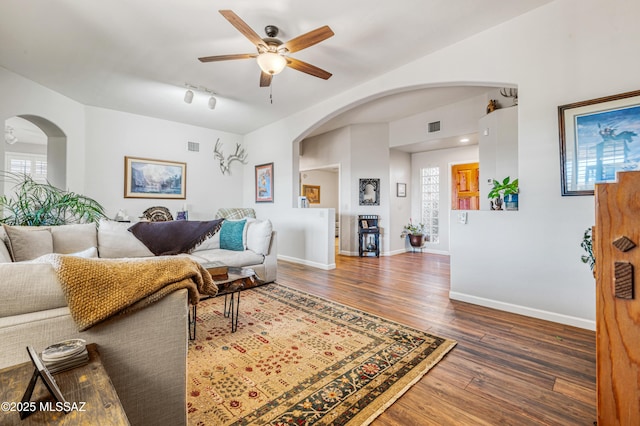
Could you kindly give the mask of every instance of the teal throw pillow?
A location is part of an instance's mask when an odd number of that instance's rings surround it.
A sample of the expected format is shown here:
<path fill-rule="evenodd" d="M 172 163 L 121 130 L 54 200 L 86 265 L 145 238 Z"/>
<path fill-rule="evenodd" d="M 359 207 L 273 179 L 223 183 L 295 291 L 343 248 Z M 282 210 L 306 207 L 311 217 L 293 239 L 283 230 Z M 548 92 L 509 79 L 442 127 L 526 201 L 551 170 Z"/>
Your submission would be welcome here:
<path fill-rule="evenodd" d="M 243 240 L 244 230 L 246 222 L 246 219 L 237 221 L 225 220 L 220 230 L 220 248 L 223 249 L 237 251 L 244 251 L 245 249 Z"/>

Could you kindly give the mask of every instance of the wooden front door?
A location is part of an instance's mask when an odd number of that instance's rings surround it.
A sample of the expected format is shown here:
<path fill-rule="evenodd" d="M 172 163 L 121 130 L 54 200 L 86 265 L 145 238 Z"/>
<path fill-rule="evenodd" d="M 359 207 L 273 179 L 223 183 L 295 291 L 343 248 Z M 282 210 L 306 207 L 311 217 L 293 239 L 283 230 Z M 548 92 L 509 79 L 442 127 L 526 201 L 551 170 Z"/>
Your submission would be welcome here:
<path fill-rule="evenodd" d="M 452 165 L 452 210 L 479 210 L 479 163 L 475 163 Z"/>

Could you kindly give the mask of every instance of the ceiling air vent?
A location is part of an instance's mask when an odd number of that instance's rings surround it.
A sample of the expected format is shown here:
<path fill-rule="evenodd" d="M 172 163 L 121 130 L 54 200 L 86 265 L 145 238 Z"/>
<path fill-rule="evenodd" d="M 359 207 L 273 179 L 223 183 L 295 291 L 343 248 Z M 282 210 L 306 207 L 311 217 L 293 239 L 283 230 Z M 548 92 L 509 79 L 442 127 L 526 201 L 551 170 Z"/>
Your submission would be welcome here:
<path fill-rule="evenodd" d="M 196 142 L 193 142 L 189 141 L 188 144 L 188 151 L 199 152 L 199 146 L 200 144 Z"/>
<path fill-rule="evenodd" d="M 441 123 L 440 121 L 436 121 L 434 122 L 428 123 L 428 133 L 431 133 L 440 131 L 441 127 Z"/>

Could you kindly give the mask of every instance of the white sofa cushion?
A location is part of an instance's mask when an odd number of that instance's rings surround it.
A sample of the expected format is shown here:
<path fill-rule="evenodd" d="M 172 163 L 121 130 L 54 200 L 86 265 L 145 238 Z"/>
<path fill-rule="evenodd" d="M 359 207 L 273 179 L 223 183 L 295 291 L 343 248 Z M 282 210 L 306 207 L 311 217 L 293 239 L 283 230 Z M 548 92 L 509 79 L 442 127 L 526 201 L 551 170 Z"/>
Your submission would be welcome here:
<path fill-rule="evenodd" d="M 193 252 L 201 251 L 205 250 L 218 249 L 220 248 L 220 234 L 221 233 L 217 232 L 213 236 L 208 238 L 200 244 L 196 246 Z"/>
<path fill-rule="evenodd" d="M 12 259 L 16 262 L 21 261 L 31 260 L 46 254 L 53 253 L 53 239 L 49 227 L 35 227 L 27 228 L 2 225 L 8 237 L 9 243 L 9 247 Z"/>
<path fill-rule="evenodd" d="M 0 227 L 0 233 L 4 234 L 0 236 L 0 263 L 5 263 L 12 262 L 11 256 L 9 250 L 7 246 L 8 242 L 5 231 L 4 231 L 3 227 Z"/>
<path fill-rule="evenodd" d="M 264 220 L 260 220 L 249 218 L 247 218 L 246 233 L 246 248 L 258 254 L 264 255 L 268 254 L 272 231 L 273 230 L 271 221 L 268 219 Z"/>
<path fill-rule="evenodd" d="M 239 251 L 220 249 L 215 249 L 211 250 L 202 250 L 189 256 L 200 263 L 202 258 L 209 262 L 214 261 L 219 261 L 230 267 L 242 267 L 262 264 L 264 260 L 264 256 L 253 252 L 249 250 Z"/>
<path fill-rule="evenodd" d="M 101 219 L 99 223 L 97 236 L 98 244 L 98 253 L 101 258 L 147 257 L 152 257 L 155 255 L 127 229 L 132 225 L 129 223 L 124 223 Z"/>
<path fill-rule="evenodd" d="M 88 223 L 86 224 L 73 224 L 50 227 L 53 240 L 53 252 L 63 254 L 77 253 L 98 245 L 97 240 L 96 223 Z"/>
<path fill-rule="evenodd" d="M 50 263 L 8 263 L 0 265 L 0 294 L 12 296 L 6 297 L 0 305 L 0 317 L 22 314 L 63 307 L 67 305 L 66 300 L 54 269 Z"/>

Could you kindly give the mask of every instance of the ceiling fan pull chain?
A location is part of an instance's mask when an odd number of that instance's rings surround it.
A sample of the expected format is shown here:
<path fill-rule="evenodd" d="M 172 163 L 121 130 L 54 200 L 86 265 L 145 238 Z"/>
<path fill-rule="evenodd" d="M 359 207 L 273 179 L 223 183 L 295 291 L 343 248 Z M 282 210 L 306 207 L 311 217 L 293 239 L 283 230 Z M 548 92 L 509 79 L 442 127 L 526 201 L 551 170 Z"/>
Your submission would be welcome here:
<path fill-rule="evenodd" d="M 269 95 L 270 101 L 270 103 L 273 104 L 273 98 L 272 94 L 273 84 L 273 80 L 272 82 L 269 86 L 270 92 L 270 97 Z"/>

